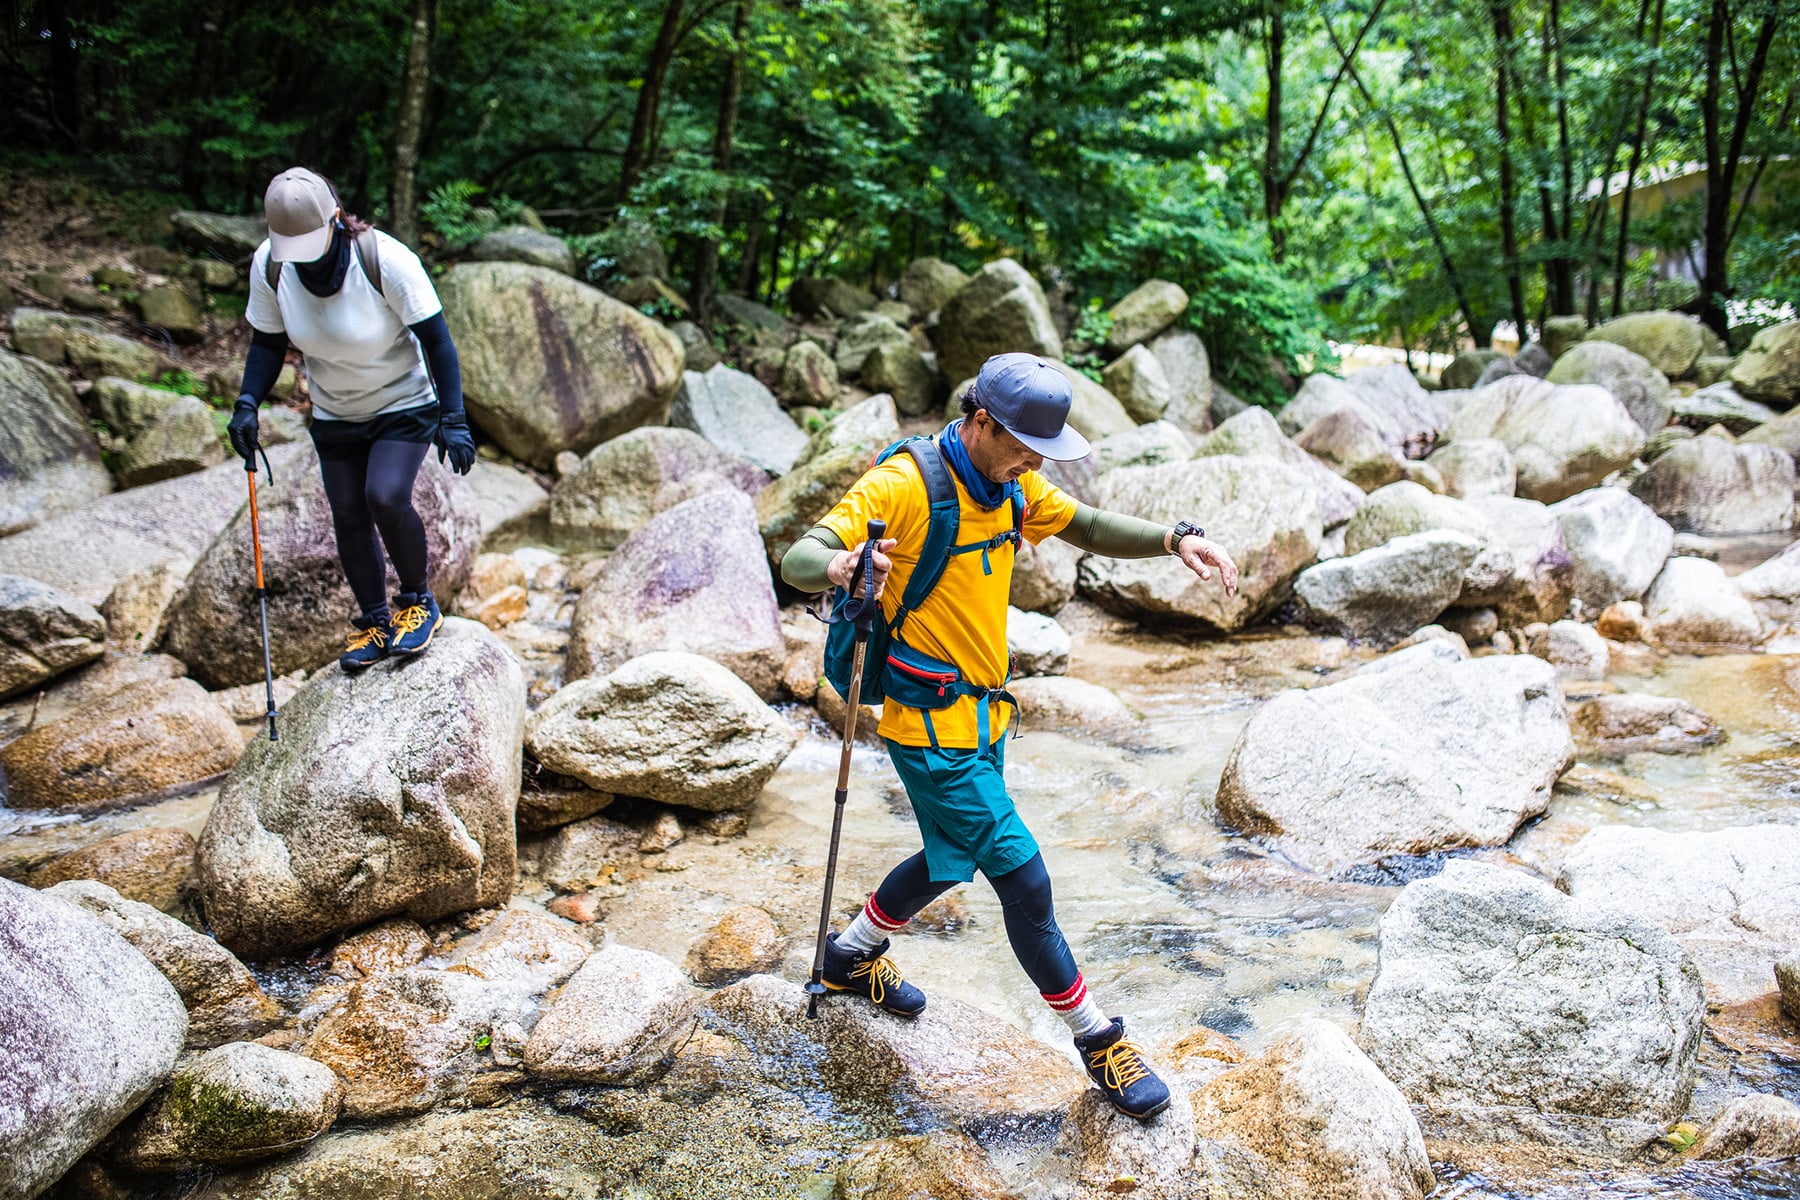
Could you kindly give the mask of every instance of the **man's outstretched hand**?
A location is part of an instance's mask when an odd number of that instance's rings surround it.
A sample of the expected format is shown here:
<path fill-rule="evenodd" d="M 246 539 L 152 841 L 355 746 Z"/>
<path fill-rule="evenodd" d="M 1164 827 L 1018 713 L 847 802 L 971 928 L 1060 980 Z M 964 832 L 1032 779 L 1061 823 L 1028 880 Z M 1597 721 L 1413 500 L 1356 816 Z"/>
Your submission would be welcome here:
<path fill-rule="evenodd" d="M 1216 568 L 1227 596 L 1234 596 L 1237 590 L 1239 575 L 1237 566 L 1224 548 L 1211 540 L 1196 535 L 1190 534 L 1182 538 L 1178 551 L 1181 561 L 1203 581 L 1211 578 L 1211 568 Z"/>
<path fill-rule="evenodd" d="M 828 579 L 837 586 L 848 589 L 861 558 L 864 543 L 859 543 L 848 550 L 839 552 L 827 570 Z M 892 563 L 888 555 L 897 545 L 897 539 L 889 538 L 878 542 L 872 557 L 875 579 L 875 595 L 878 599 L 882 594 Z M 1235 580 L 1235 567 L 1232 574 Z"/>

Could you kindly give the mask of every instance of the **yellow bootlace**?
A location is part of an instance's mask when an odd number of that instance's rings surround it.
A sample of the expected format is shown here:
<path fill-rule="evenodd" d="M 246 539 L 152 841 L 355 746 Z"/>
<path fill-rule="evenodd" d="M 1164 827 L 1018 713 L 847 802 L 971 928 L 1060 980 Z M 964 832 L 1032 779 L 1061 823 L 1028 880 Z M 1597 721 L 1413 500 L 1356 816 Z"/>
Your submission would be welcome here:
<path fill-rule="evenodd" d="M 1141 1049 L 1133 1042 L 1122 1039 L 1103 1049 L 1092 1052 L 1088 1056 L 1090 1070 L 1103 1070 L 1107 1087 L 1121 1091 L 1132 1083 L 1144 1078 L 1150 1073 L 1143 1060 Z"/>
<path fill-rule="evenodd" d="M 869 997 L 872 1002 L 878 1005 L 883 1001 L 887 987 L 899 987 L 903 981 L 899 972 L 888 957 L 884 955 L 877 958 L 861 962 L 850 971 L 851 980 L 863 977 L 868 977 L 870 989 Z"/>
<path fill-rule="evenodd" d="M 413 605 L 401 609 L 393 616 L 393 626 L 397 635 L 409 634 L 421 628 L 427 619 L 428 611 L 424 605 Z"/>
<path fill-rule="evenodd" d="M 378 647 L 385 645 L 387 629 L 380 625 L 375 625 L 365 629 L 361 629 L 346 635 L 347 652 L 359 651 L 373 644 Z"/>

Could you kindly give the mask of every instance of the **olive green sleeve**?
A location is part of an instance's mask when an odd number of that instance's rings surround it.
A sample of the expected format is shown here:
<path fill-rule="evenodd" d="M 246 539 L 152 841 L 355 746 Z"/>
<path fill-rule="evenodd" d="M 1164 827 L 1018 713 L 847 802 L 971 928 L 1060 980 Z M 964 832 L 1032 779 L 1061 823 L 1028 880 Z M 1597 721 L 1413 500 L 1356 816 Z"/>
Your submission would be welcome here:
<path fill-rule="evenodd" d="M 824 592 L 833 586 L 827 575 L 827 571 L 838 553 L 845 549 L 838 535 L 823 526 L 815 526 L 784 554 L 780 565 L 782 580 L 799 590 L 810 593 Z"/>
<path fill-rule="evenodd" d="M 1166 555 L 1168 551 L 1164 541 L 1171 527 L 1123 514 L 1100 510 L 1078 502 L 1075 514 L 1067 526 L 1056 535 L 1081 550 L 1109 557 L 1124 558 L 1146 558 Z"/>

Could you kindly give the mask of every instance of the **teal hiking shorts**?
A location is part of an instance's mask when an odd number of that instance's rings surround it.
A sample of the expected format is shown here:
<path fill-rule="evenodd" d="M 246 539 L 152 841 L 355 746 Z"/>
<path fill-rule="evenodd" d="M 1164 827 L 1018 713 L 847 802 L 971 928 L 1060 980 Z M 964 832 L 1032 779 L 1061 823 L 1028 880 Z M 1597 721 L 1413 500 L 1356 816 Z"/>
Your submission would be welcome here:
<path fill-rule="evenodd" d="M 931 880 L 970 882 L 978 869 L 989 878 L 1009 873 L 1031 860 L 1040 851 L 1037 842 L 1020 817 L 1006 789 L 1003 775 L 1005 740 L 996 742 L 992 758 L 982 756 L 976 749 L 937 749 L 909 746 L 887 741 L 890 757 L 909 796 L 921 834 Z"/>

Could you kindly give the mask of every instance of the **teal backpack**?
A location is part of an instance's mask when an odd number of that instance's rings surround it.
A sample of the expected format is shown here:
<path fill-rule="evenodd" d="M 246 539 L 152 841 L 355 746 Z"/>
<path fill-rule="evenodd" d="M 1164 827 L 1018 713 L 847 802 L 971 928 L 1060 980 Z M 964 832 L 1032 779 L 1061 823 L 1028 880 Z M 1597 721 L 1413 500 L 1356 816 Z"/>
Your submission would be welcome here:
<path fill-rule="evenodd" d="M 1012 528 L 991 538 L 963 545 L 954 544 L 960 526 L 960 500 L 950 468 L 934 439 L 918 435 L 892 444 L 879 453 L 870 465 L 878 465 L 899 452 L 912 456 L 927 487 L 929 522 L 920 556 L 892 620 L 876 619 L 868 641 L 860 702 L 874 704 L 889 698 L 922 712 L 933 749 L 939 748 L 929 713 L 949 707 L 964 695 L 978 696 L 978 736 L 984 754 L 990 745 L 989 703 L 996 698 L 1017 707 L 1016 700 L 1003 687 L 990 689 L 966 682 L 958 667 L 906 646 L 900 635 L 908 616 L 919 609 L 940 580 L 952 555 L 981 551 L 984 574 L 993 573 L 989 555 L 1010 542 L 1016 552 L 1021 541 L 1025 502 L 1017 482 L 1006 485 L 1013 516 Z M 825 676 L 840 696 L 848 700 L 855 648 L 855 620 L 861 597 L 837 588 L 829 617 L 825 653 Z"/>

